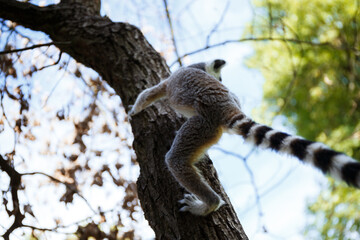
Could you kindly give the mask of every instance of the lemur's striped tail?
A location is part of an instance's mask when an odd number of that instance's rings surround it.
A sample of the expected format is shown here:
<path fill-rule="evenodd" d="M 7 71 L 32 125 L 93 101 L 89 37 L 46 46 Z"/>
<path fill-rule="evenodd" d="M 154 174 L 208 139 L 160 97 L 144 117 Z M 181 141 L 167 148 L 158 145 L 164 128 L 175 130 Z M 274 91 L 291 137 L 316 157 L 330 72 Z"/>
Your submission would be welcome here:
<path fill-rule="evenodd" d="M 321 170 L 324 174 L 328 174 L 335 178 L 344 180 L 348 184 L 358 188 L 360 188 L 360 163 L 343 153 L 335 151 L 331 149 L 322 143 L 310 141 L 297 136 L 292 136 L 286 133 L 275 130 L 265 125 L 259 124 L 244 115 L 239 115 L 234 117 L 229 126 L 231 130 L 244 137 L 245 141 L 264 148 L 269 148 L 278 152 L 289 154 L 296 157 L 302 161 L 309 163 Z"/>

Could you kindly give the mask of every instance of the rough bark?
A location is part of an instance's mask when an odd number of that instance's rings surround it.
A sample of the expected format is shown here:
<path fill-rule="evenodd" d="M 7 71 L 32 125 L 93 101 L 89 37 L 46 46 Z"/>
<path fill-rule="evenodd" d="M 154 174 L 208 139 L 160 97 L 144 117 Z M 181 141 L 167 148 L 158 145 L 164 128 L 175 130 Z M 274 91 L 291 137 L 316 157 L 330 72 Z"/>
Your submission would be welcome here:
<path fill-rule="evenodd" d="M 99 16 L 99 1 L 95 1 L 95 4 L 82 4 L 91 1 L 81 0 L 64 0 L 59 4 L 41 8 L 28 3 L 23 3 L 12 0 L 0 0 L 0 17 L 17 23 L 34 30 L 41 31 L 49 35 L 54 42 L 61 43 L 56 45 L 60 50 L 69 54 L 77 61 L 97 71 L 102 77 L 116 92 L 120 96 L 125 107 L 133 103 L 137 95 L 144 89 L 159 82 L 161 78 L 168 76 L 169 71 L 165 62 L 146 40 L 138 28 L 126 23 L 114 23 L 109 18 Z M 173 112 L 166 104 L 158 103 L 134 117 L 131 122 L 134 135 L 134 147 L 140 167 L 140 175 L 137 183 L 139 198 L 147 220 L 156 233 L 156 239 L 247 239 L 240 223 L 219 181 L 211 160 L 207 157 L 200 165 L 201 170 L 214 188 L 228 203 L 218 211 L 206 217 L 196 217 L 188 213 L 180 213 L 177 201 L 183 197 L 184 191 L 173 178 L 165 166 L 164 157 L 170 147 L 176 131 L 181 125 L 184 120 Z"/>

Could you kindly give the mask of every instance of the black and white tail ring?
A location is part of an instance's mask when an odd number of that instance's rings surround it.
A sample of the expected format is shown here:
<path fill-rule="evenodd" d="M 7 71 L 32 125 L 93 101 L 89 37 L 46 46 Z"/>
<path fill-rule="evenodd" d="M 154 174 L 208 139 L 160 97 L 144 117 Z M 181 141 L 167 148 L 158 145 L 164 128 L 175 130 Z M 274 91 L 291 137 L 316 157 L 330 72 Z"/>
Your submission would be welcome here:
<path fill-rule="evenodd" d="M 357 161 L 341 152 L 334 151 L 324 144 L 307 140 L 297 136 L 293 136 L 286 133 L 275 130 L 265 125 L 259 124 L 248 118 L 243 115 L 240 115 L 233 120 L 229 126 L 231 130 L 244 137 L 245 141 L 262 148 L 269 148 L 278 152 L 288 154 L 296 157 L 303 162 L 309 163 L 321 170 L 324 174 L 328 174 L 335 178 L 344 180 L 348 184 L 355 187 L 360 188 L 360 162 Z"/>

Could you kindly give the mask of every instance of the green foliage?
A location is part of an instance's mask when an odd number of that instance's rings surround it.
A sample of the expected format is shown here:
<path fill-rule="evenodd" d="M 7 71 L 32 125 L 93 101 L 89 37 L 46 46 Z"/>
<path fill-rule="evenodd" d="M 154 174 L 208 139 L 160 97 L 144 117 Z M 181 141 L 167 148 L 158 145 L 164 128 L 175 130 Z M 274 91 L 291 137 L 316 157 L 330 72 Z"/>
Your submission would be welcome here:
<path fill-rule="evenodd" d="M 249 67 L 256 68 L 261 71 L 266 80 L 263 88 L 265 101 L 260 111 L 263 119 L 270 121 L 275 116 L 281 114 L 287 116 L 289 120 L 297 129 L 299 134 L 309 139 L 324 142 L 336 150 L 344 152 L 360 160 L 360 19 L 359 0 L 254 0 L 255 14 L 253 22 L 248 26 L 247 37 L 264 38 L 269 40 L 254 42 L 255 54 L 249 58 L 247 63 Z M 311 213 L 315 216 L 313 224 L 308 230 L 316 228 L 325 239 L 353 239 L 348 236 L 339 237 L 343 231 L 360 231 L 359 216 L 354 213 L 360 211 L 358 200 L 360 196 L 358 192 L 342 185 L 332 185 L 332 188 L 321 193 L 318 200 L 309 207 Z"/>
<path fill-rule="evenodd" d="M 351 194 L 346 186 L 337 184 L 333 184 L 332 188 L 323 192 L 318 198 L 316 202 L 309 207 L 309 212 L 315 216 L 313 224 L 306 228 L 306 234 L 313 239 L 334 239 L 338 240 L 347 239 L 360 239 L 360 202 L 358 201 L 360 198 L 360 191 L 352 191 Z"/>

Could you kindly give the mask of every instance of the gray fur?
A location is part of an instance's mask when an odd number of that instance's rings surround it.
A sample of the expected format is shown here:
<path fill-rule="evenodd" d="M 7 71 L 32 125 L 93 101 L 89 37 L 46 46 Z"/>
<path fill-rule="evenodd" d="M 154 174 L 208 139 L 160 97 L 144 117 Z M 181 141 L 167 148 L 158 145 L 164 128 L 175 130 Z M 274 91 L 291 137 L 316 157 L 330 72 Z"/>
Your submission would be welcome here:
<path fill-rule="evenodd" d="M 221 82 L 220 72 L 226 61 L 218 59 L 210 62 L 194 64 L 175 71 L 172 75 L 155 86 L 144 91 L 139 95 L 133 107 L 129 113 L 130 116 L 139 112 L 155 101 L 163 97 L 168 98 L 171 107 L 178 112 L 189 118 L 183 125 L 178 132 L 169 151 L 166 155 L 165 160 L 170 171 L 175 178 L 191 194 L 187 194 L 179 202 L 186 205 L 180 211 L 189 211 L 196 215 L 206 215 L 216 210 L 224 204 L 223 200 L 205 181 L 194 164 L 200 159 L 207 149 L 218 141 L 224 131 L 242 135 L 246 141 L 258 146 L 272 149 L 276 151 L 292 155 L 315 166 L 324 172 L 339 178 L 356 187 L 360 187 L 360 164 L 348 156 L 330 149 L 324 145 L 274 130 L 271 128 L 257 123 L 245 116 L 241 109 L 239 100 Z"/>

